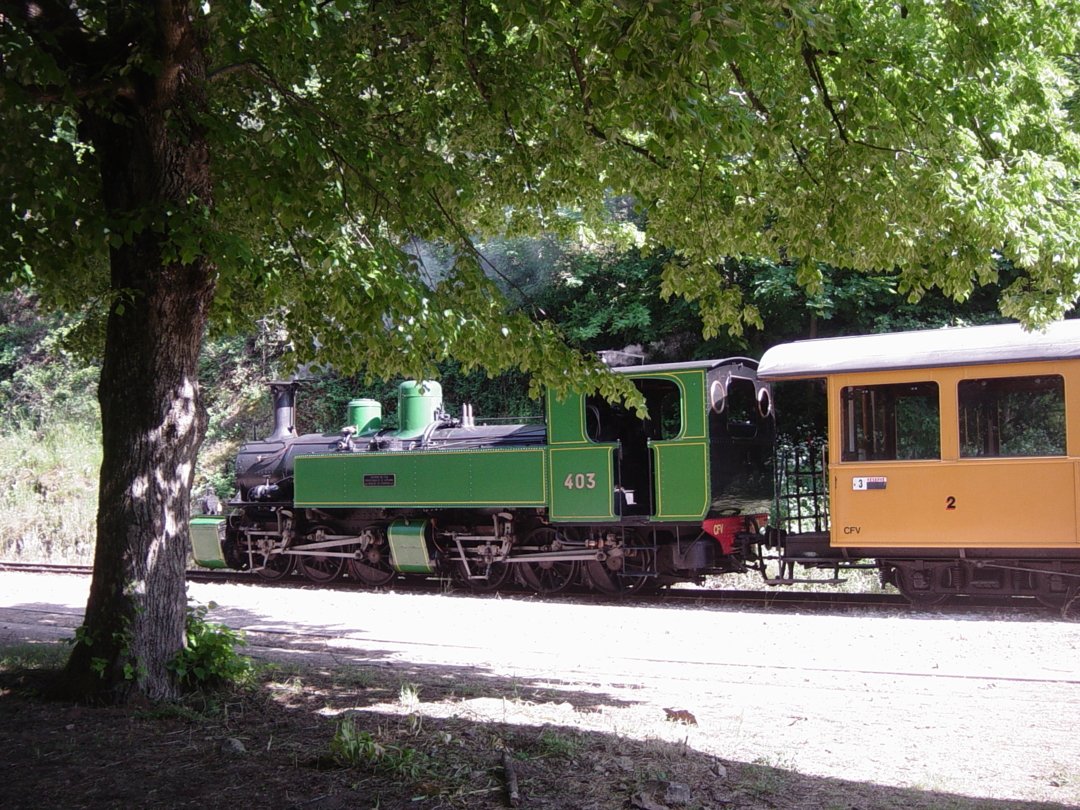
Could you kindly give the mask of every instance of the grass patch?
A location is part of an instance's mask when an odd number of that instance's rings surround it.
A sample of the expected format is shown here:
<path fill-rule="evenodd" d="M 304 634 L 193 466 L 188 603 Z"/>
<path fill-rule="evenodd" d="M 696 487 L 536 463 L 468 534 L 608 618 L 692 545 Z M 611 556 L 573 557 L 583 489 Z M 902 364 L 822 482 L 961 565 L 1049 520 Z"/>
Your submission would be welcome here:
<path fill-rule="evenodd" d="M 12 561 L 28 562 L 88 564 L 92 561 L 101 452 L 100 432 L 82 425 L 52 424 L 35 429 L 12 430 L 0 435 L 0 491 L 5 495 L 0 501 L 0 558 Z"/>
<path fill-rule="evenodd" d="M 11 673 L 28 670 L 50 670 L 59 669 L 64 666 L 70 653 L 70 645 L 60 642 L 26 642 L 0 647 L 0 673 Z"/>
<path fill-rule="evenodd" d="M 776 795 L 783 795 L 787 790 L 789 778 L 786 769 L 786 764 L 782 762 L 771 762 L 765 758 L 758 758 L 743 768 L 741 773 L 742 777 L 740 788 L 751 797 L 759 800 L 763 800 Z"/>
<path fill-rule="evenodd" d="M 559 733 L 546 728 L 541 734 L 536 747 L 538 755 L 542 757 L 561 757 L 567 759 L 572 759 L 581 751 L 581 741 L 575 737 Z"/>

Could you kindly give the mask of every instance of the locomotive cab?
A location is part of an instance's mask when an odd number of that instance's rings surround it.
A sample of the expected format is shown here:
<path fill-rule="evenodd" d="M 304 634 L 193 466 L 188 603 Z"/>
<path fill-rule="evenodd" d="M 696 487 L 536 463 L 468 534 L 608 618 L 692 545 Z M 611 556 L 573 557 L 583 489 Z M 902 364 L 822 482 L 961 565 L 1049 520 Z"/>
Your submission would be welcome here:
<path fill-rule="evenodd" d="M 645 400 L 647 413 L 643 416 L 594 395 L 572 395 L 562 400 L 549 393 L 548 406 L 554 484 L 552 510 L 555 520 L 691 523 L 723 515 L 767 513 L 772 493 L 772 447 L 775 430 L 770 386 L 757 380 L 753 360 L 732 359 L 658 365 L 616 369 L 617 373 L 628 375 Z"/>

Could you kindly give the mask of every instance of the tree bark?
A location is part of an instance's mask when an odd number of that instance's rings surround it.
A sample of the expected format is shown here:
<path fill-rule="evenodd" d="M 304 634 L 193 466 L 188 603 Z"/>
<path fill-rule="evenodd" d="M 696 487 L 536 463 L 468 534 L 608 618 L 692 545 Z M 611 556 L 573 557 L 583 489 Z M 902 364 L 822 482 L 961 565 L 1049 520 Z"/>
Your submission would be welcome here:
<path fill-rule="evenodd" d="M 197 377 L 198 357 L 214 289 L 215 265 L 204 255 L 185 263 L 174 260 L 176 229 L 167 223 L 182 221 L 193 208 L 213 204 L 207 142 L 197 117 L 204 111 L 205 59 L 185 2 L 161 0 L 143 20 L 151 28 L 140 40 L 157 43 L 154 73 L 134 71 L 130 84 L 104 105 L 85 105 L 80 118 L 100 164 L 104 207 L 115 224 L 132 223 L 131 235 L 110 250 L 112 296 L 99 389 L 103 438 L 94 571 L 85 619 L 65 672 L 68 687 L 81 696 L 121 702 L 139 696 L 156 702 L 177 696 L 177 686 L 166 665 L 184 643 L 189 502 L 196 454 L 206 430 Z"/>

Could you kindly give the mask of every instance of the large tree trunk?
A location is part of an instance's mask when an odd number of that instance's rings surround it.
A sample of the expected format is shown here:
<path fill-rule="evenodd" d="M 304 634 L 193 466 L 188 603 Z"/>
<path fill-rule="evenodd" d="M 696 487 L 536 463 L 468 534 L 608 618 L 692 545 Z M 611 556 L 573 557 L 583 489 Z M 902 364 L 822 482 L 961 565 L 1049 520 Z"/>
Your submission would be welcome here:
<path fill-rule="evenodd" d="M 133 237 L 111 249 L 111 303 L 99 390 L 104 448 L 101 472 L 94 571 L 84 625 L 67 666 L 68 684 L 79 694 L 115 701 L 140 696 L 157 701 L 176 696 L 176 684 L 166 665 L 183 645 L 186 602 L 185 570 L 190 493 L 196 455 L 206 427 L 197 381 L 198 357 L 214 286 L 215 267 L 205 256 L 186 263 L 174 261 L 176 228 L 163 223 L 183 221 L 194 205 L 211 205 L 211 185 L 205 137 L 195 118 L 204 108 L 202 95 L 205 73 L 201 49 L 193 34 L 186 3 L 165 1 L 146 20 L 160 46 L 158 73 L 135 75 L 131 92 L 119 94 L 106 109 L 87 107 L 81 120 L 101 166 L 103 202 L 113 223 L 137 222 Z"/>

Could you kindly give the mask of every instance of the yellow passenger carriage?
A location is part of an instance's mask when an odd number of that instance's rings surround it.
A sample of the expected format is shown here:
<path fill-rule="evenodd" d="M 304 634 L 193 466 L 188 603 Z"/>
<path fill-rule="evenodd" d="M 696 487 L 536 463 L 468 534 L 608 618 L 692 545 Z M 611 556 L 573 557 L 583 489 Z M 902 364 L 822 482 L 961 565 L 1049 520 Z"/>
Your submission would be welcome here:
<path fill-rule="evenodd" d="M 757 373 L 762 380 L 824 379 L 828 398 L 828 481 L 831 521 L 827 534 L 773 533 L 784 564 L 847 564 L 858 559 L 875 559 L 885 579 L 915 601 L 932 602 L 960 593 L 1029 594 L 1051 605 L 1064 602 L 1080 581 L 1080 321 L 1065 321 L 1031 333 L 1016 325 L 969 327 L 803 341 L 776 346 L 763 356 Z"/>

